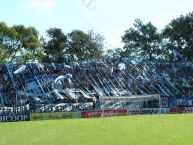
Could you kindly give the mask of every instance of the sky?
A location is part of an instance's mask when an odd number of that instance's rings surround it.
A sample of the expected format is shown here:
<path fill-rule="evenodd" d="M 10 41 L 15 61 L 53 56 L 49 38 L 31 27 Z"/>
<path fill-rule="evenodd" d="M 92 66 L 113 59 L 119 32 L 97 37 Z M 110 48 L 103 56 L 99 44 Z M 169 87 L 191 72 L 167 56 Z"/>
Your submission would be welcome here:
<path fill-rule="evenodd" d="M 123 36 L 126 30 L 130 28 L 134 24 L 135 19 L 139 18 L 145 23 L 150 21 L 161 31 L 171 20 L 180 16 L 181 15 L 185 15 L 193 11 L 193 0 L 0 0 L 0 21 L 5 22 L 9 26 L 15 25 L 22 24 L 26 26 L 33 26 L 39 31 L 40 35 L 46 36 L 45 31 L 51 28 L 56 27 L 62 29 L 65 34 L 69 33 L 73 30 L 82 30 L 86 32 L 91 29 L 95 32 L 100 34 L 104 36 L 105 40 L 105 44 L 107 49 L 118 48 L 122 47 L 121 36 Z"/>

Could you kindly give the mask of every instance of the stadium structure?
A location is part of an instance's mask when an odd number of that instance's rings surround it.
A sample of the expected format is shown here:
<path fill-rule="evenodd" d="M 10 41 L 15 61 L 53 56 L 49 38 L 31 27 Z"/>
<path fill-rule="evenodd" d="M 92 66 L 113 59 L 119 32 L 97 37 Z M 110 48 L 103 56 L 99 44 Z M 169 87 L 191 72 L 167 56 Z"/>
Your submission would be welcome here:
<path fill-rule="evenodd" d="M 190 64 L 174 63 L 138 63 L 126 62 L 113 65 L 98 61 L 92 61 L 90 62 L 71 62 L 68 64 L 54 64 L 26 63 L 25 65 L 17 64 L 4 64 L 0 65 L 0 83 L 0 114 L 8 114 L 12 112 L 16 113 L 25 112 L 56 112 L 84 110 L 120 109 L 125 109 L 129 110 L 145 108 L 160 108 L 183 107 L 193 107 L 192 89 L 193 87 L 193 82 L 192 78 L 193 68 Z"/>

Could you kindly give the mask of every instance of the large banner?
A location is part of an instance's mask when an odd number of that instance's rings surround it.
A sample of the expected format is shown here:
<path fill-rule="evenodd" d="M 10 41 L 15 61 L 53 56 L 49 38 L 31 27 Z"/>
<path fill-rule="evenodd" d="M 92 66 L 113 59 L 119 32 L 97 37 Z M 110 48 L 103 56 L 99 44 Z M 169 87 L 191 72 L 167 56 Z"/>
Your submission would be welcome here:
<path fill-rule="evenodd" d="M 9 115 L 0 115 L 0 122 L 10 122 L 25 121 L 29 121 L 29 114 L 11 114 Z"/>
<path fill-rule="evenodd" d="M 34 121 L 35 120 L 47 120 L 60 119 L 75 118 L 77 118 L 77 113 L 75 112 L 51 112 L 47 113 L 38 113 L 30 114 L 30 120 Z"/>
<path fill-rule="evenodd" d="M 89 111 L 85 111 L 81 112 L 81 118 L 88 118 L 99 117 L 103 117 L 118 116 L 123 116 L 127 115 L 127 110 L 119 109 L 117 110 L 99 110 Z"/>

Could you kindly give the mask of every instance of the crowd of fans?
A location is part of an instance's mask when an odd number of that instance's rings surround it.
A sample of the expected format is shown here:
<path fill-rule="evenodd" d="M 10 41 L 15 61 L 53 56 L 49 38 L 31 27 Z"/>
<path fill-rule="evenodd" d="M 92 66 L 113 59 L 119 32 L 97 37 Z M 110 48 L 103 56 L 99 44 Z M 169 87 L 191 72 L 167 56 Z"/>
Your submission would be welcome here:
<path fill-rule="evenodd" d="M 163 97 L 167 97 L 170 103 L 171 104 L 175 105 L 175 100 L 179 98 L 186 99 L 192 99 L 193 95 L 193 68 L 190 64 L 174 63 L 137 63 L 125 62 L 116 65 L 93 61 L 94 62 L 71 62 L 68 64 L 41 64 L 33 63 L 25 64 L 25 68 L 21 72 L 13 73 L 22 66 L 14 64 L 0 65 L 0 106 L 13 107 L 21 106 L 28 103 L 29 108 L 35 109 L 36 104 L 44 104 L 75 103 L 85 103 L 92 102 L 93 107 L 86 108 L 77 107 L 83 109 L 95 109 L 100 103 L 100 97 L 116 97 L 120 96 L 143 95 L 159 94 Z M 76 98 L 72 97 L 65 93 L 55 92 L 59 90 L 67 90 L 65 89 L 75 90 L 70 94 L 74 93 Z M 82 94 L 78 94 L 76 90 L 81 90 Z M 62 78 L 57 80 L 58 76 Z M 85 95 L 90 96 L 90 98 L 85 96 Z"/>

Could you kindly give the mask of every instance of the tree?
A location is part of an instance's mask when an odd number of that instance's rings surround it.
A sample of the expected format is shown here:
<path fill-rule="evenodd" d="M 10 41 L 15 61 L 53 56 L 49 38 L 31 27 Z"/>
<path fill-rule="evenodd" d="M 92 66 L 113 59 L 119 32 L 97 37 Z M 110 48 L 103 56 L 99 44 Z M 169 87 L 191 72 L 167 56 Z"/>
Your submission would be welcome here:
<path fill-rule="evenodd" d="M 8 28 L 6 24 L 2 22 L 0 24 L 0 63 L 5 63 L 5 59 L 8 58 L 7 50 L 8 50 L 7 46 L 4 44 L 5 38 L 6 37 L 7 37 Z"/>
<path fill-rule="evenodd" d="M 150 61 L 155 60 L 159 58 L 161 53 L 161 49 L 160 45 L 162 38 L 161 40 L 161 36 L 158 31 L 156 27 L 151 24 L 153 23 L 150 22 L 146 24 L 144 24 L 140 19 L 136 19 L 134 24 L 134 28 L 132 28 L 128 29 L 122 37 L 122 41 L 124 42 L 124 50 L 127 57 L 136 58 L 143 60 L 148 60 Z"/>
<path fill-rule="evenodd" d="M 6 59 L 11 58 L 11 61 L 9 62 L 12 62 L 16 55 L 16 54 L 20 53 L 20 55 L 18 57 L 24 61 L 26 61 L 32 58 L 36 48 L 40 48 L 40 43 L 38 39 L 38 34 L 37 30 L 33 27 L 26 27 L 22 25 L 15 25 L 11 27 L 8 27 L 5 23 L 1 22 L 0 25 L 0 48 L 1 62 L 5 62 Z"/>
<path fill-rule="evenodd" d="M 116 48 L 114 49 L 110 49 L 106 50 L 103 57 L 103 61 L 106 61 L 106 63 L 110 64 L 114 63 L 112 64 L 118 64 L 120 62 L 124 55 L 124 52 L 122 48 Z"/>
<path fill-rule="evenodd" d="M 41 45 L 39 39 L 39 34 L 37 30 L 33 27 L 26 27 L 23 25 L 14 25 L 12 28 L 16 33 L 15 43 L 13 44 L 15 48 L 15 55 L 18 52 L 22 53 L 21 54 L 20 56 L 23 60 L 25 62 L 30 59 L 35 59 L 35 51 L 37 51 L 37 48 L 41 48 Z"/>
<path fill-rule="evenodd" d="M 191 13 L 190 13 L 185 16 L 180 16 L 180 17 L 173 20 L 167 25 L 163 31 L 163 34 L 167 42 L 165 46 L 166 46 L 168 50 L 173 51 L 176 53 L 180 54 L 184 60 L 191 61 L 193 60 L 193 12 Z M 175 54 L 173 55 L 171 55 L 170 59 L 172 60 L 176 59 L 174 58 Z"/>
<path fill-rule="evenodd" d="M 67 44 L 67 36 L 63 33 L 61 29 L 55 28 L 51 28 L 45 32 L 47 32 L 48 39 L 49 39 L 46 43 L 46 40 L 43 41 L 43 47 L 45 51 L 46 56 L 44 58 L 44 62 L 55 62 L 60 63 L 64 61 L 63 54 L 65 53 L 63 52 L 66 48 Z"/>
<path fill-rule="evenodd" d="M 95 34 L 93 31 L 89 31 L 88 34 L 83 32 L 84 31 L 77 30 L 75 30 L 68 34 L 68 48 L 66 52 L 70 54 L 74 54 L 81 60 L 96 59 L 100 58 L 102 55 L 104 46 L 103 42 L 104 38 L 100 35 L 99 34 Z"/>
<path fill-rule="evenodd" d="M 13 53 L 16 47 L 15 48 L 16 44 L 15 46 L 16 42 L 16 37 L 17 33 L 14 28 L 10 27 L 7 26 L 4 22 L 0 22 L 0 61 L 1 63 L 5 63 L 6 62 L 6 58 L 7 60 Z"/>

